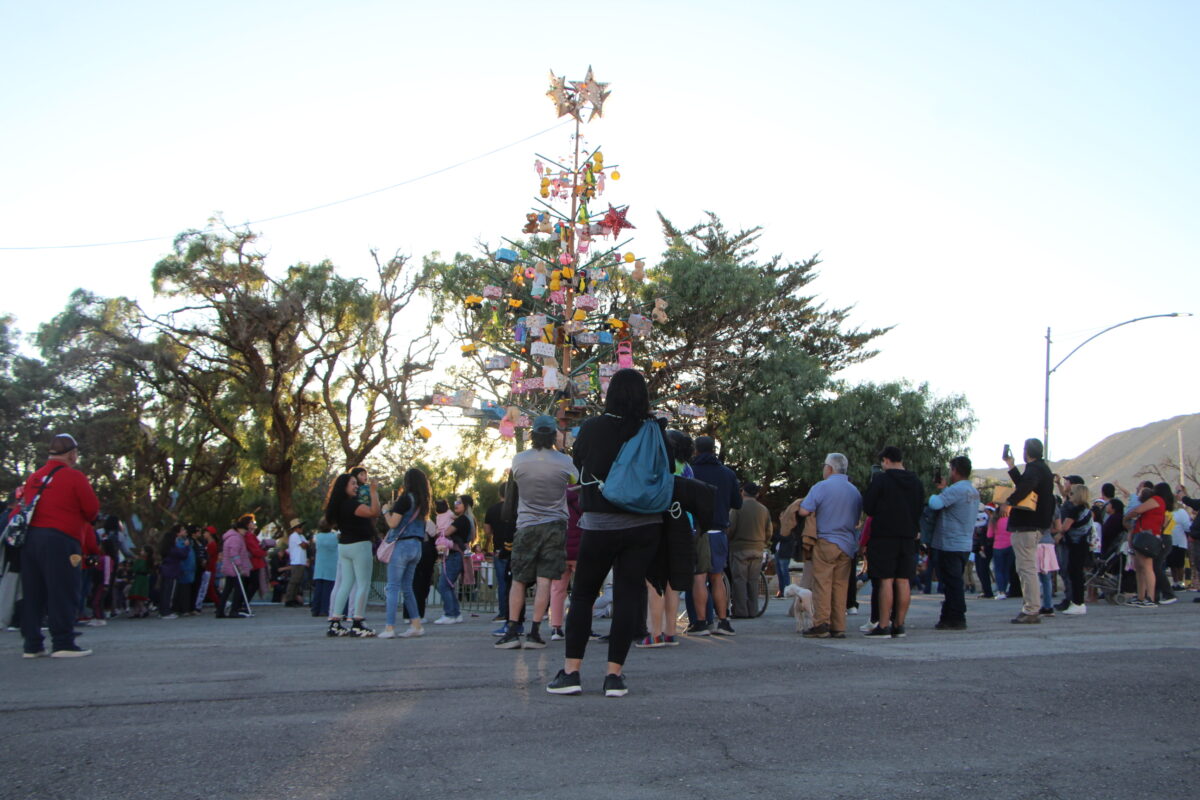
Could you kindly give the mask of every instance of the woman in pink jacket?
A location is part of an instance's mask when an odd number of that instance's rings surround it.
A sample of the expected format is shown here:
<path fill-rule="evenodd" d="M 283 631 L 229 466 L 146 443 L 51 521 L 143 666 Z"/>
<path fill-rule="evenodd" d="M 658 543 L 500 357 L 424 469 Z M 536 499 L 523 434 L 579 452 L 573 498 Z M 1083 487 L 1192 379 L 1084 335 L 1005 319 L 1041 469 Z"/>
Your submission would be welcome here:
<path fill-rule="evenodd" d="M 225 581 L 216 610 L 216 617 L 242 618 L 252 616 L 245 603 L 246 593 L 245 580 L 251 573 L 251 557 L 246 545 L 245 536 L 250 530 L 250 526 L 253 519 L 252 515 L 244 515 L 235 522 L 232 528 L 224 533 L 222 539 L 222 553 L 219 560 L 218 573 Z M 226 604 L 232 598 L 233 604 L 228 615 L 225 612 Z"/>

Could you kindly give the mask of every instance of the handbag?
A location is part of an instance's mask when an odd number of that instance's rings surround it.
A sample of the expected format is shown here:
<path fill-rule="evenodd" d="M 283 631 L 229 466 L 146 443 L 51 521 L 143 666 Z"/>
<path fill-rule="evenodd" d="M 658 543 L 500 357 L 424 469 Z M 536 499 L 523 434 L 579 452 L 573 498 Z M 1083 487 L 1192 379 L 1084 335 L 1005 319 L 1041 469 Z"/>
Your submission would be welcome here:
<path fill-rule="evenodd" d="M 402 531 L 412 522 L 415 517 L 416 508 L 414 499 L 414 506 L 395 528 L 391 529 L 380 544 L 376 550 L 376 558 L 382 563 L 389 563 L 398 540 Z"/>
<path fill-rule="evenodd" d="M 44 490 L 50 483 L 55 474 L 66 466 L 65 463 L 54 468 L 46 475 L 34 496 L 29 502 L 15 509 L 8 519 L 0 536 L 4 544 L 17 549 L 23 545 L 28 531 L 29 523 L 32 518 L 41 495 Z"/>
<path fill-rule="evenodd" d="M 1030 493 L 1013 507 L 1019 509 L 1024 509 L 1030 511 L 1037 511 L 1038 493 L 1032 490 Z"/>
<path fill-rule="evenodd" d="M 1136 552 L 1148 558 L 1155 559 L 1161 554 L 1162 548 L 1162 542 L 1160 537 L 1149 531 L 1142 530 L 1135 533 L 1131 541 L 1131 548 Z"/>

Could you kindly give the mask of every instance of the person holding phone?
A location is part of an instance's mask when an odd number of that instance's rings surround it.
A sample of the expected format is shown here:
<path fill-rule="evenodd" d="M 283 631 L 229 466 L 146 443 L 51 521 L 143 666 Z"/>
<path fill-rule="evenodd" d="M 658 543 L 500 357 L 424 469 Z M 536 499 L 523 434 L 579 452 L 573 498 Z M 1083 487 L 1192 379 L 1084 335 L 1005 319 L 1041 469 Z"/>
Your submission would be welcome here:
<path fill-rule="evenodd" d="M 1023 472 L 1016 468 L 1011 448 L 1006 445 L 1003 455 L 1015 488 L 1007 501 L 1011 508 L 1008 524 L 1018 575 L 1021 581 L 1023 605 L 1021 613 L 1011 620 L 1014 624 L 1040 624 L 1041 594 L 1037 566 L 1037 545 L 1044 533 L 1048 533 L 1053 522 L 1055 510 L 1053 475 L 1043 459 L 1044 447 L 1040 439 L 1030 438 L 1024 442 L 1023 455 L 1026 466 Z"/>
<path fill-rule="evenodd" d="M 376 633 L 364 625 L 365 608 L 370 585 L 373 565 L 372 543 L 374 538 L 373 520 L 380 515 L 381 509 L 378 493 L 378 481 L 369 477 L 365 469 L 357 468 L 357 475 L 348 473 L 339 476 L 330 487 L 325 506 L 326 521 L 339 531 L 338 557 L 339 561 L 338 578 L 335 583 L 333 602 L 330 610 L 328 636 L 354 635 L 360 637 L 373 637 Z M 339 613 L 348 600 L 350 604 L 351 629 L 341 627 Z M 367 502 L 363 502 L 359 491 L 361 478 L 367 483 Z"/>

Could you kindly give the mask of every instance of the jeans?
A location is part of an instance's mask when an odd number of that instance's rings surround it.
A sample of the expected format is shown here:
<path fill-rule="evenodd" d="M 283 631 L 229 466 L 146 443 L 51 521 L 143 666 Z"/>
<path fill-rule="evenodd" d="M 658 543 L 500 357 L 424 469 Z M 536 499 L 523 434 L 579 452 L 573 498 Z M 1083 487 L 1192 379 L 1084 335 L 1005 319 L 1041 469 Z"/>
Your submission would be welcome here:
<path fill-rule="evenodd" d="M 329 612 L 334 581 L 323 579 L 314 579 L 311 606 L 311 610 L 312 616 L 317 617 L 328 616 Z"/>
<path fill-rule="evenodd" d="M 446 555 L 443 565 L 443 570 L 438 582 L 438 589 L 443 601 L 443 615 L 449 617 L 456 617 L 460 615 L 461 611 L 456 592 L 456 584 L 463 570 L 463 553 L 456 551 L 452 551 Z"/>
<path fill-rule="evenodd" d="M 510 559 L 497 556 L 494 560 L 494 566 L 495 580 L 498 604 L 498 611 L 497 616 L 502 616 L 507 620 L 509 613 L 509 591 L 511 574 L 510 569 Z"/>
<path fill-rule="evenodd" d="M 995 592 L 1007 594 L 1011 580 L 1014 566 L 1014 554 L 1011 546 L 1004 548 L 995 548 L 993 555 L 993 567 L 995 572 L 996 582 Z"/>
<path fill-rule="evenodd" d="M 775 555 L 775 562 L 778 590 L 779 594 L 782 594 L 784 589 L 791 583 L 789 568 L 791 559 Z"/>
<path fill-rule="evenodd" d="M 54 650 L 68 649 L 74 646 L 74 627 L 81 576 L 81 566 L 71 564 L 71 557 L 81 555 L 81 542 L 66 534 L 53 528 L 30 527 L 21 550 L 21 581 L 23 594 L 21 623 L 25 652 L 31 653 L 43 651 L 44 638 L 41 629 L 42 617 L 46 616 Z"/>
<path fill-rule="evenodd" d="M 1174 599 L 1175 595 L 1171 588 L 1171 584 L 1166 571 L 1165 562 L 1172 549 L 1171 536 L 1159 536 L 1162 543 L 1159 554 L 1154 560 L 1155 585 L 1153 594 L 1153 598 L 1156 602 L 1166 599 Z"/>
<path fill-rule="evenodd" d="M 421 540 L 406 538 L 396 542 L 392 555 L 387 565 L 387 581 L 385 594 L 386 602 L 386 624 L 390 627 L 394 627 L 399 596 L 403 593 L 405 605 L 406 618 L 411 620 L 420 618 L 413 586 L 413 581 L 417 565 L 421 557 Z"/>
<path fill-rule="evenodd" d="M 348 544 L 338 544 L 339 567 L 332 606 L 331 614 L 338 612 L 348 603 L 347 611 L 353 619 L 363 619 L 372 576 L 373 556 L 371 542 L 365 541 Z"/>
<path fill-rule="evenodd" d="M 965 622 L 966 606 L 964 592 L 964 574 L 969 556 L 969 552 L 934 550 L 934 556 L 944 597 L 941 612 L 941 621 L 949 623 Z"/>
<path fill-rule="evenodd" d="M 432 577 L 437 558 L 436 549 L 432 541 L 426 537 L 422 544 L 422 556 L 417 566 L 414 578 L 414 590 L 417 600 L 419 614 L 421 618 L 425 618 L 426 604 L 432 583 Z"/>
<path fill-rule="evenodd" d="M 990 570 L 992 559 L 992 554 L 985 548 L 980 548 L 975 555 L 975 565 L 976 573 L 980 583 L 981 592 L 985 597 L 989 597 L 993 595 L 993 590 Z"/>
<path fill-rule="evenodd" d="M 1046 609 L 1051 608 L 1053 604 L 1053 573 L 1043 573 L 1039 572 L 1038 576 L 1041 595 L 1041 608 Z"/>

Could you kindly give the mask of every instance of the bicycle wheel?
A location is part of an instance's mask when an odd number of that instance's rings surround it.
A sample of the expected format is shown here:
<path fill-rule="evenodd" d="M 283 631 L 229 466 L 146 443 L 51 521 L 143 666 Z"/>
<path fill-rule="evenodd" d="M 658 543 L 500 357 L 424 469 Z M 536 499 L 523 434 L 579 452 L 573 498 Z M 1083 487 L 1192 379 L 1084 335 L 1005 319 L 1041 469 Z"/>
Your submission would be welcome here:
<path fill-rule="evenodd" d="M 767 576 L 765 572 L 760 572 L 758 583 L 758 593 L 754 617 L 760 617 L 765 613 L 770 597 L 769 584 Z"/>

